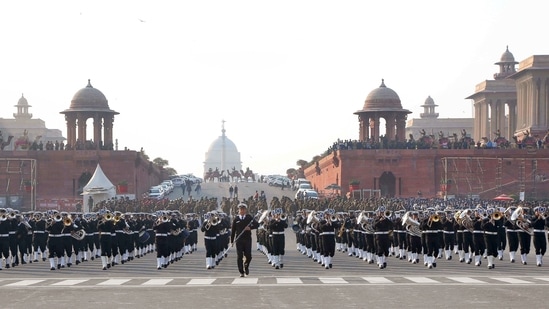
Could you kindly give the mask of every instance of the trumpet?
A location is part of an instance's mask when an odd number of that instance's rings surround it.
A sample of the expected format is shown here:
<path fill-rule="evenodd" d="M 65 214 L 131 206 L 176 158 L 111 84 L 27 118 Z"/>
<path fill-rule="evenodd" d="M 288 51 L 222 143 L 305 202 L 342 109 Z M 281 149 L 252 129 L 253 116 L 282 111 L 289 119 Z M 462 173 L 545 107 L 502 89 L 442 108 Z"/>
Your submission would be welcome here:
<path fill-rule="evenodd" d="M 120 215 L 115 215 L 113 219 L 115 223 L 117 223 L 121 220 L 122 216 Z"/>
<path fill-rule="evenodd" d="M 439 222 L 441 219 L 439 215 L 435 214 L 434 214 L 430 216 L 428 222 L 428 226 L 431 227 L 432 223 L 435 222 Z"/>

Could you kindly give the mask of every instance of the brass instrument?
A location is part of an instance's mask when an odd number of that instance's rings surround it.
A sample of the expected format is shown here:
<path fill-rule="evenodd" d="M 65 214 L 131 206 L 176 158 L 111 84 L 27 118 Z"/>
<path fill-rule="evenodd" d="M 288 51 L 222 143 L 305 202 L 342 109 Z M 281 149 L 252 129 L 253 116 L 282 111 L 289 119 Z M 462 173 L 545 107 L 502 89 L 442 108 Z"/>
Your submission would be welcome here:
<path fill-rule="evenodd" d="M 297 224 L 293 224 L 295 225 L 292 225 L 292 229 L 295 234 L 296 232 L 296 234 L 301 232 L 302 231 L 301 227 Z"/>
<path fill-rule="evenodd" d="M 104 222 L 105 221 L 109 221 L 113 220 L 114 216 L 110 213 L 106 213 L 103 217 Z"/>
<path fill-rule="evenodd" d="M 75 231 L 71 231 L 71 237 L 72 237 L 77 240 L 83 240 L 86 235 L 86 234 L 85 230 L 81 229 L 82 230 Z"/>
<path fill-rule="evenodd" d="M 66 217 L 63 221 L 64 226 L 69 226 L 73 225 L 73 221 L 71 217 Z"/>
<path fill-rule="evenodd" d="M 392 216 L 392 212 L 390 210 L 386 210 L 383 214 L 384 217 L 388 219 L 390 219 Z"/>
<path fill-rule="evenodd" d="M 341 225 L 341 226 L 338 232 L 337 236 L 340 238 L 344 235 L 346 227 L 345 229 L 345 223 L 344 221 Z"/>
<path fill-rule="evenodd" d="M 524 210 L 520 205 L 511 215 L 510 221 L 511 220 L 518 227 L 523 231 L 527 233 L 532 236 L 534 235 L 533 230 L 530 225 L 532 225 L 530 221 L 524 217 Z"/>
<path fill-rule="evenodd" d="M 470 209 L 466 209 L 460 213 L 459 220 L 458 222 L 471 232 L 475 231 L 474 230 L 474 225 L 470 215 L 471 210 Z"/>
<path fill-rule="evenodd" d="M 282 221 L 286 221 L 287 219 L 287 214 L 283 213 L 281 215 L 280 213 L 279 219 Z"/>
<path fill-rule="evenodd" d="M 114 216 L 113 219 L 115 223 L 117 223 L 121 220 L 122 216 L 118 214 Z"/>
<path fill-rule="evenodd" d="M 61 215 L 62 214 L 57 214 L 53 217 L 53 221 L 58 222 L 62 221 L 63 219 Z"/>
<path fill-rule="evenodd" d="M 411 234 L 412 236 L 421 237 L 422 234 L 420 228 L 419 229 L 420 224 L 419 222 L 411 218 L 411 213 L 407 212 L 403 215 L 402 220 L 402 225 L 407 227 L 406 228 L 407 232 Z"/>
<path fill-rule="evenodd" d="M 1 216 L 0 214 L 0 221 L 6 221 L 8 217 L 6 214 L 2 214 Z"/>
<path fill-rule="evenodd" d="M 335 214 L 331 214 L 333 215 L 330 215 L 329 220 L 332 222 L 337 222 L 338 220 L 337 216 Z"/>
<path fill-rule="evenodd" d="M 494 211 L 491 216 L 491 220 L 494 221 L 498 221 L 502 219 L 503 218 L 503 214 L 499 211 Z"/>

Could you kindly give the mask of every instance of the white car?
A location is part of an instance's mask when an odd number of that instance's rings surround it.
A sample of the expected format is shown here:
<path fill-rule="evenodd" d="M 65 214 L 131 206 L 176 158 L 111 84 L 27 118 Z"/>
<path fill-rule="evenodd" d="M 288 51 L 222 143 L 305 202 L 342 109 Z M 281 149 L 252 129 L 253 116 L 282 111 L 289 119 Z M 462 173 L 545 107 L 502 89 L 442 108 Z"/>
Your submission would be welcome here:
<path fill-rule="evenodd" d="M 318 192 L 312 189 L 300 189 L 296 192 L 295 197 L 296 199 L 300 198 L 300 197 L 304 199 L 318 199 L 319 197 Z"/>
<path fill-rule="evenodd" d="M 163 199 L 165 195 L 164 189 L 160 186 L 154 186 L 149 189 L 148 196 L 150 198 L 159 199 Z"/>

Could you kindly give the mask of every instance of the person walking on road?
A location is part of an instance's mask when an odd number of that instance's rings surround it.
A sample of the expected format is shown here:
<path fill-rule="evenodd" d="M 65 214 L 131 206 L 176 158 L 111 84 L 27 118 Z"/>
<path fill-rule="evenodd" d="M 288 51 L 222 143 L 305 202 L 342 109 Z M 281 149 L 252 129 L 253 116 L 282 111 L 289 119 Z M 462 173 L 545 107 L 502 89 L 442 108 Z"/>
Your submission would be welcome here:
<path fill-rule="evenodd" d="M 238 215 L 236 215 L 232 223 L 231 234 L 231 246 L 236 242 L 237 258 L 237 264 L 240 277 L 243 277 L 249 275 L 249 268 L 252 257 L 251 253 L 252 243 L 251 230 L 259 228 L 259 223 L 249 214 L 247 212 L 247 205 L 241 202 L 238 206 Z"/>

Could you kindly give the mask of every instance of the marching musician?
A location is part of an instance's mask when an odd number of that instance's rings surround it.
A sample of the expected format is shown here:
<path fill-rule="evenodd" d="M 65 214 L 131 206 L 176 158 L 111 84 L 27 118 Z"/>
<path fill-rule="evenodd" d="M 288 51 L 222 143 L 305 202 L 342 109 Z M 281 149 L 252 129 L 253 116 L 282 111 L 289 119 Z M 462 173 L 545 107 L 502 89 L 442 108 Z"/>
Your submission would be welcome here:
<path fill-rule="evenodd" d="M 511 264 L 515 262 L 516 253 L 519 247 L 519 239 L 518 234 L 520 229 L 516 225 L 513 221 L 511 221 L 509 217 L 511 213 L 513 213 L 516 208 L 515 206 L 512 206 L 504 211 L 505 217 L 503 225 L 505 226 L 507 241 L 509 245 L 509 256 Z"/>
<path fill-rule="evenodd" d="M 547 247 L 547 241 L 545 235 L 546 219 L 545 215 L 546 211 L 546 206 L 539 206 L 534 208 L 534 216 L 531 221 L 531 226 L 533 229 L 533 242 L 535 250 L 536 258 L 536 265 L 540 268 L 542 265 L 542 259 L 546 251 Z"/>
<path fill-rule="evenodd" d="M 155 239 L 157 254 L 157 269 L 160 270 L 163 268 L 167 268 L 169 261 L 167 260 L 169 255 L 168 235 L 174 230 L 174 226 L 167 214 L 163 214 L 157 221 L 156 224 L 153 228 L 155 235 Z"/>
<path fill-rule="evenodd" d="M 446 260 L 452 260 L 452 250 L 456 242 L 455 235 L 454 218 L 452 214 L 449 213 L 442 218 L 442 228 L 443 236 L 444 252 Z"/>
<path fill-rule="evenodd" d="M 374 222 L 375 238 L 375 242 L 378 260 L 378 264 L 380 269 L 384 269 L 387 265 L 386 260 L 387 255 L 388 257 L 390 243 L 389 234 L 392 228 L 392 223 L 388 217 L 385 213 L 385 207 L 381 206 L 378 212 L 378 216 Z"/>
<path fill-rule="evenodd" d="M 250 215 L 247 212 L 247 205 L 243 203 L 238 204 L 238 215 L 233 219 L 231 230 L 231 245 L 236 242 L 237 260 L 237 265 L 240 277 L 244 277 L 245 275 L 249 275 L 249 268 L 252 257 L 251 251 L 252 243 L 251 230 L 259 228 L 259 223 Z M 243 260 L 245 256 L 245 261 Z"/>
<path fill-rule="evenodd" d="M 27 236 L 30 230 L 32 236 L 32 230 L 30 226 L 22 214 L 17 214 L 16 217 L 17 223 L 18 221 L 16 232 L 16 237 L 18 245 L 18 250 L 20 254 L 21 258 L 21 264 L 26 264 L 29 258 L 28 241 Z"/>
<path fill-rule="evenodd" d="M 487 216 L 481 220 L 481 226 L 484 232 L 484 236 L 485 246 L 487 251 L 488 269 L 492 269 L 495 267 L 494 262 L 494 258 L 498 256 L 497 250 L 498 238 L 498 227 L 495 222 L 496 221 L 493 216 L 494 209 L 489 208 L 487 211 Z"/>
<path fill-rule="evenodd" d="M 53 217 L 50 222 L 51 222 L 47 228 L 48 236 L 48 241 L 47 245 L 49 254 L 50 270 L 61 269 L 61 260 L 63 256 L 64 252 L 63 239 L 63 230 L 64 226 L 62 216 L 58 212 L 54 212 Z M 57 258 L 57 262 L 56 264 L 55 258 Z"/>
<path fill-rule="evenodd" d="M 283 259 L 285 252 L 284 250 L 285 246 L 285 239 L 284 230 L 288 227 L 287 218 L 285 217 L 282 218 L 282 209 L 277 209 L 269 225 L 272 237 L 272 251 L 271 251 L 273 263 L 276 269 L 283 268 Z"/>
<path fill-rule="evenodd" d="M 8 221 L 8 217 L 6 209 L 2 208 L 0 210 L 0 271 L 2 268 L 2 258 L 4 258 L 6 262 L 5 268 L 10 268 L 10 262 L 9 241 L 9 233 L 11 225 L 12 224 Z"/>
<path fill-rule="evenodd" d="M 419 263 L 419 256 L 422 252 L 422 237 L 419 235 L 415 233 L 409 232 L 409 239 L 410 249 L 411 255 L 410 253 L 411 261 L 414 265 L 415 264 Z M 419 216 L 419 212 L 415 211 L 414 211 L 410 214 L 412 215 L 412 219 L 419 223 L 420 221 Z M 410 262 L 410 257 L 409 260 Z"/>
<path fill-rule="evenodd" d="M 335 253 L 335 235 L 336 231 L 340 228 L 338 221 L 335 219 L 331 218 L 333 212 L 329 211 L 324 211 L 324 217 L 319 223 L 319 228 L 322 246 L 322 253 L 321 251 L 323 261 L 322 263 L 326 269 L 332 268 L 332 259 Z"/>
<path fill-rule="evenodd" d="M 427 255 L 426 263 L 429 270 L 436 266 L 436 258 L 435 254 L 437 254 L 440 247 L 439 236 L 439 230 L 442 230 L 442 225 L 439 214 L 438 216 L 433 209 L 429 214 L 428 218 L 422 221 L 420 228 L 425 236 L 425 242 L 427 251 L 423 253 Z"/>
<path fill-rule="evenodd" d="M 475 265 L 480 267 L 481 263 L 481 258 L 484 253 L 486 249 L 486 245 L 484 239 L 484 232 L 482 226 L 482 222 L 487 212 L 482 208 L 477 208 L 475 212 L 475 217 L 473 220 L 473 239 L 474 249 Z"/>
<path fill-rule="evenodd" d="M 33 229 L 33 249 L 34 253 L 33 262 L 38 262 L 38 256 L 40 253 L 42 261 L 46 261 L 46 255 L 45 257 L 46 249 L 47 238 L 46 229 L 46 222 L 44 216 L 41 212 L 37 212 L 33 214 L 33 219 L 30 223 Z"/>
<path fill-rule="evenodd" d="M 112 238 L 111 234 L 115 234 L 115 229 L 113 217 L 111 213 L 108 211 L 104 214 L 102 219 L 98 221 L 97 226 L 100 244 L 101 253 L 102 269 L 106 270 L 112 266 L 109 262 L 112 256 Z"/>
<path fill-rule="evenodd" d="M 519 227 L 518 232 L 520 248 L 521 258 L 521 262 L 523 265 L 527 265 L 527 255 L 529 254 L 532 240 L 531 239 L 531 235 L 526 231 L 525 231 Z M 527 223 L 527 218 L 522 215 L 516 220 L 515 225 L 520 221 L 522 221 L 522 225 Z M 527 210 L 528 209 L 523 207 L 523 211 L 526 212 Z"/>
<path fill-rule="evenodd" d="M 219 218 L 214 214 L 209 212 L 204 215 L 204 223 L 201 227 L 201 231 L 204 232 L 204 244 L 206 251 L 206 269 L 212 269 L 216 267 L 215 259 L 217 248 L 217 235 L 219 231 L 218 224 L 219 226 Z"/>

